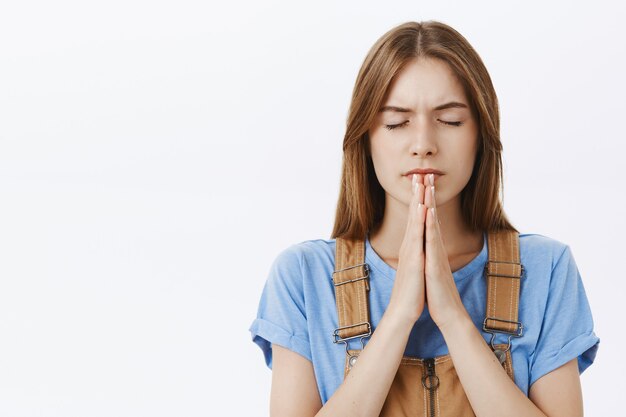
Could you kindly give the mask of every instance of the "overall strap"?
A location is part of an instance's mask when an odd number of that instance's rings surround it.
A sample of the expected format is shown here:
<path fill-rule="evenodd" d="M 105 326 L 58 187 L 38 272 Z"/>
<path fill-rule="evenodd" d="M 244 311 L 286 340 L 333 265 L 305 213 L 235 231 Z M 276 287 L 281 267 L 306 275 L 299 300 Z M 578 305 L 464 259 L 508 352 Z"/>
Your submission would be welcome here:
<path fill-rule="evenodd" d="M 339 322 L 339 327 L 334 331 L 333 336 L 335 343 L 358 337 L 364 338 L 371 335 L 368 295 L 369 289 L 369 266 L 364 262 L 365 256 L 365 241 L 361 239 L 352 239 L 336 237 L 335 270 L 332 277 L 335 290 L 336 304 Z"/>
<path fill-rule="evenodd" d="M 485 274 L 487 281 L 487 297 L 485 318 L 483 324 L 483 330 L 490 333 L 504 333 L 509 334 L 509 344 L 511 336 L 520 337 L 523 331 L 523 325 L 518 319 L 520 282 L 524 269 L 520 262 L 519 241 L 519 233 L 513 230 L 488 231 L 488 260 L 485 267 Z"/>

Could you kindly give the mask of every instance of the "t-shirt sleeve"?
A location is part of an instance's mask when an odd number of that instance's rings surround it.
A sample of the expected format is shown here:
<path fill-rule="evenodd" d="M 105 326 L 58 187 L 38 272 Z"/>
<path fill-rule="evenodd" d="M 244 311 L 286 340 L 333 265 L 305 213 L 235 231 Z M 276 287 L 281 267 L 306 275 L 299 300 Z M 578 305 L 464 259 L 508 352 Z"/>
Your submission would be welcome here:
<path fill-rule="evenodd" d="M 272 366 L 272 343 L 285 347 L 297 353 L 311 361 L 311 355 L 304 299 L 303 282 L 300 258 L 301 255 L 297 245 L 292 245 L 278 255 L 271 266 L 260 300 L 256 319 L 252 323 L 249 329 L 253 342 L 257 344 L 263 352 L 266 364 L 271 370 Z"/>
<path fill-rule="evenodd" d="M 535 350 L 531 356 L 530 363 L 529 387 L 539 378 L 577 357 L 578 366 L 580 374 L 593 363 L 599 347 L 600 338 L 595 335 L 592 314 L 580 274 L 570 248 L 567 244 L 564 250 L 554 266 L 551 277 L 546 307 L 540 332 Z"/>

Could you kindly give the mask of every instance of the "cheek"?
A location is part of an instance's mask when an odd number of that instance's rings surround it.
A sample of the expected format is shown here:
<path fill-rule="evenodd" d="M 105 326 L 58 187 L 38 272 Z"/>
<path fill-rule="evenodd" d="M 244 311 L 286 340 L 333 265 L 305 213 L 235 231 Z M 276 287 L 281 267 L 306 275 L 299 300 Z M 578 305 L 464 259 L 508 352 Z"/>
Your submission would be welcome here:
<path fill-rule="evenodd" d="M 459 153 L 455 159 L 456 163 L 455 168 L 457 179 L 459 183 L 460 189 L 464 188 L 467 183 L 468 183 L 474 168 L 476 156 L 476 146 L 472 144 L 468 144 L 468 145 L 461 148 Z"/>
<path fill-rule="evenodd" d="M 468 146 L 464 151 L 462 155 L 459 159 L 459 165 L 463 170 L 471 172 L 473 168 L 476 156 L 476 146 Z"/>
<path fill-rule="evenodd" d="M 382 145 L 375 140 L 371 142 L 371 156 L 375 174 L 383 188 L 387 188 L 388 184 L 393 183 L 395 174 L 399 175 L 399 171 L 397 165 L 398 157 L 387 148 L 383 149 Z"/>
<path fill-rule="evenodd" d="M 375 150 L 377 149 L 372 149 L 372 153 L 371 157 L 375 173 L 380 183 L 384 184 L 385 180 L 384 179 L 388 171 L 387 162 L 384 156 Z"/>

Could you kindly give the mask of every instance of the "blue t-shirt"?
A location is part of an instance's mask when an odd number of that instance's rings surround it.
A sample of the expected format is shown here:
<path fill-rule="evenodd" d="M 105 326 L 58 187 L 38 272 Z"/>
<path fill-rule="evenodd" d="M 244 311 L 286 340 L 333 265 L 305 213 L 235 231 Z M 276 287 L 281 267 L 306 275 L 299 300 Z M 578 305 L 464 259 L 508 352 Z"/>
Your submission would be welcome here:
<path fill-rule="evenodd" d="M 520 289 L 519 319 L 524 327 L 523 337 L 510 339 L 515 384 L 528 396 L 528 389 L 537 379 L 576 357 L 580 374 L 595 360 L 600 340 L 594 332 L 592 315 L 580 274 L 569 246 L 554 239 L 538 234 L 520 234 L 520 258 L 525 270 Z M 322 403 L 326 402 L 342 383 L 346 353 L 344 344 L 334 344 L 332 334 L 338 323 L 332 274 L 334 270 L 335 239 L 313 239 L 291 245 L 281 252 L 273 262 L 260 300 L 257 317 L 250 326 L 252 340 L 262 349 L 267 367 L 272 368 L 271 343 L 285 347 L 303 356 L 312 362 Z M 485 233 L 482 250 L 472 261 L 452 273 L 464 306 L 487 343 L 492 335 L 481 330 L 486 306 L 486 282 L 483 272 L 488 256 L 487 240 Z M 374 331 L 389 302 L 394 281 L 396 270 L 382 260 L 372 248 L 368 236 L 366 240 L 365 261 L 370 266 L 370 321 Z M 444 338 L 425 307 L 423 313 L 412 329 L 404 355 L 424 358 L 447 354 L 448 350 Z M 361 349 L 359 338 L 350 341 L 350 349 Z M 506 343 L 507 336 L 499 333 L 493 343 Z"/>

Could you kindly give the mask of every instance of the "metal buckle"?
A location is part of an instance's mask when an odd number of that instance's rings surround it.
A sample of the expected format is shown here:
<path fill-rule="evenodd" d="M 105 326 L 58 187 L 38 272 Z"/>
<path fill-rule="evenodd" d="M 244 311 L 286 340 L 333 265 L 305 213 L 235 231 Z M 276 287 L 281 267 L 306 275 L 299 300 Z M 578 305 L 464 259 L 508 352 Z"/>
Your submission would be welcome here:
<path fill-rule="evenodd" d="M 367 263 L 361 263 L 363 264 L 359 264 L 338 270 L 334 271 L 331 278 L 333 281 L 333 285 L 337 286 L 357 281 L 369 278 L 369 267 Z M 359 267 L 360 266 L 364 266 L 365 271 L 365 275 L 362 277 L 358 277 L 354 279 L 338 283 L 335 283 L 333 278 L 335 273 L 341 272 L 347 270 Z"/>
<path fill-rule="evenodd" d="M 345 346 L 346 355 L 351 358 L 354 357 L 350 355 L 349 350 L 349 344 L 347 341 L 348 339 L 344 340 L 342 340 L 338 343 L 343 343 Z M 364 350 L 365 346 L 364 340 L 363 339 L 368 336 L 361 336 L 360 338 L 361 346 L 361 350 Z"/>
<path fill-rule="evenodd" d="M 334 343 L 343 343 L 345 346 L 346 355 L 351 358 L 353 357 L 349 353 L 349 340 L 357 338 L 360 338 L 361 346 L 362 351 L 365 347 L 364 338 L 371 336 L 371 326 L 369 322 L 364 322 L 358 324 L 337 328 L 333 333 Z M 343 338 L 339 337 L 338 331 L 343 329 L 355 327 L 362 325 L 367 325 L 367 333 L 359 335 L 352 336 L 347 338 Z M 350 368 L 352 365 L 352 360 L 350 363 Z"/>
<path fill-rule="evenodd" d="M 483 331 L 490 333 L 501 333 L 508 334 L 515 337 L 521 337 L 523 334 L 523 324 L 519 321 L 511 321 L 500 319 L 493 317 L 485 317 L 483 324 Z M 497 330 L 489 328 L 487 328 L 487 320 L 492 320 L 500 322 L 512 323 L 517 324 L 518 328 L 516 331 Z"/>
<path fill-rule="evenodd" d="M 511 344 L 511 337 L 521 337 L 523 334 L 523 324 L 518 321 L 511 321 L 500 319 L 493 317 L 486 317 L 483 322 L 483 331 L 492 334 L 491 339 L 489 343 L 492 348 L 492 351 L 496 349 L 493 342 L 497 333 L 508 334 L 507 348 L 502 352 L 506 352 L 510 348 Z M 487 320 L 493 320 L 497 321 L 510 323 L 514 323 L 518 325 L 517 331 L 511 332 L 503 330 L 496 330 L 486 327 Z"/>
<path fill-rule="evenodd" d="M 364 322 L 356 324 L 340 327 L 334 330 L 333 335 L 333 343 L 338 343 L 342 342 L 344 343 L 349 340 L 359 337 L 362 339 L 371 335 L 371 326 L 369 322 Z M 353 336 L 345 338 L 341 338 L 339 335 L 339 331 L 345 329 L 356 327 L 363 325 L 367 325 L 367 333 Z"/>
<path fill-rule="evenodd" d="M 488 260 L 485 265 L 484 270 L 484 275 L 487 276 L 494 276 L 505 277 L 521 279 L 524 275 L 525 274 L 525 270 L 524 266 L 520 262 L 498 261 L 494 261 Z M 520 265 L 521 269 L 521 273 L 519 277 L 515 275 L 499 274 L 488 274 L 489 263 L 495 263 L 512 264 L 516 264 Z"/>

